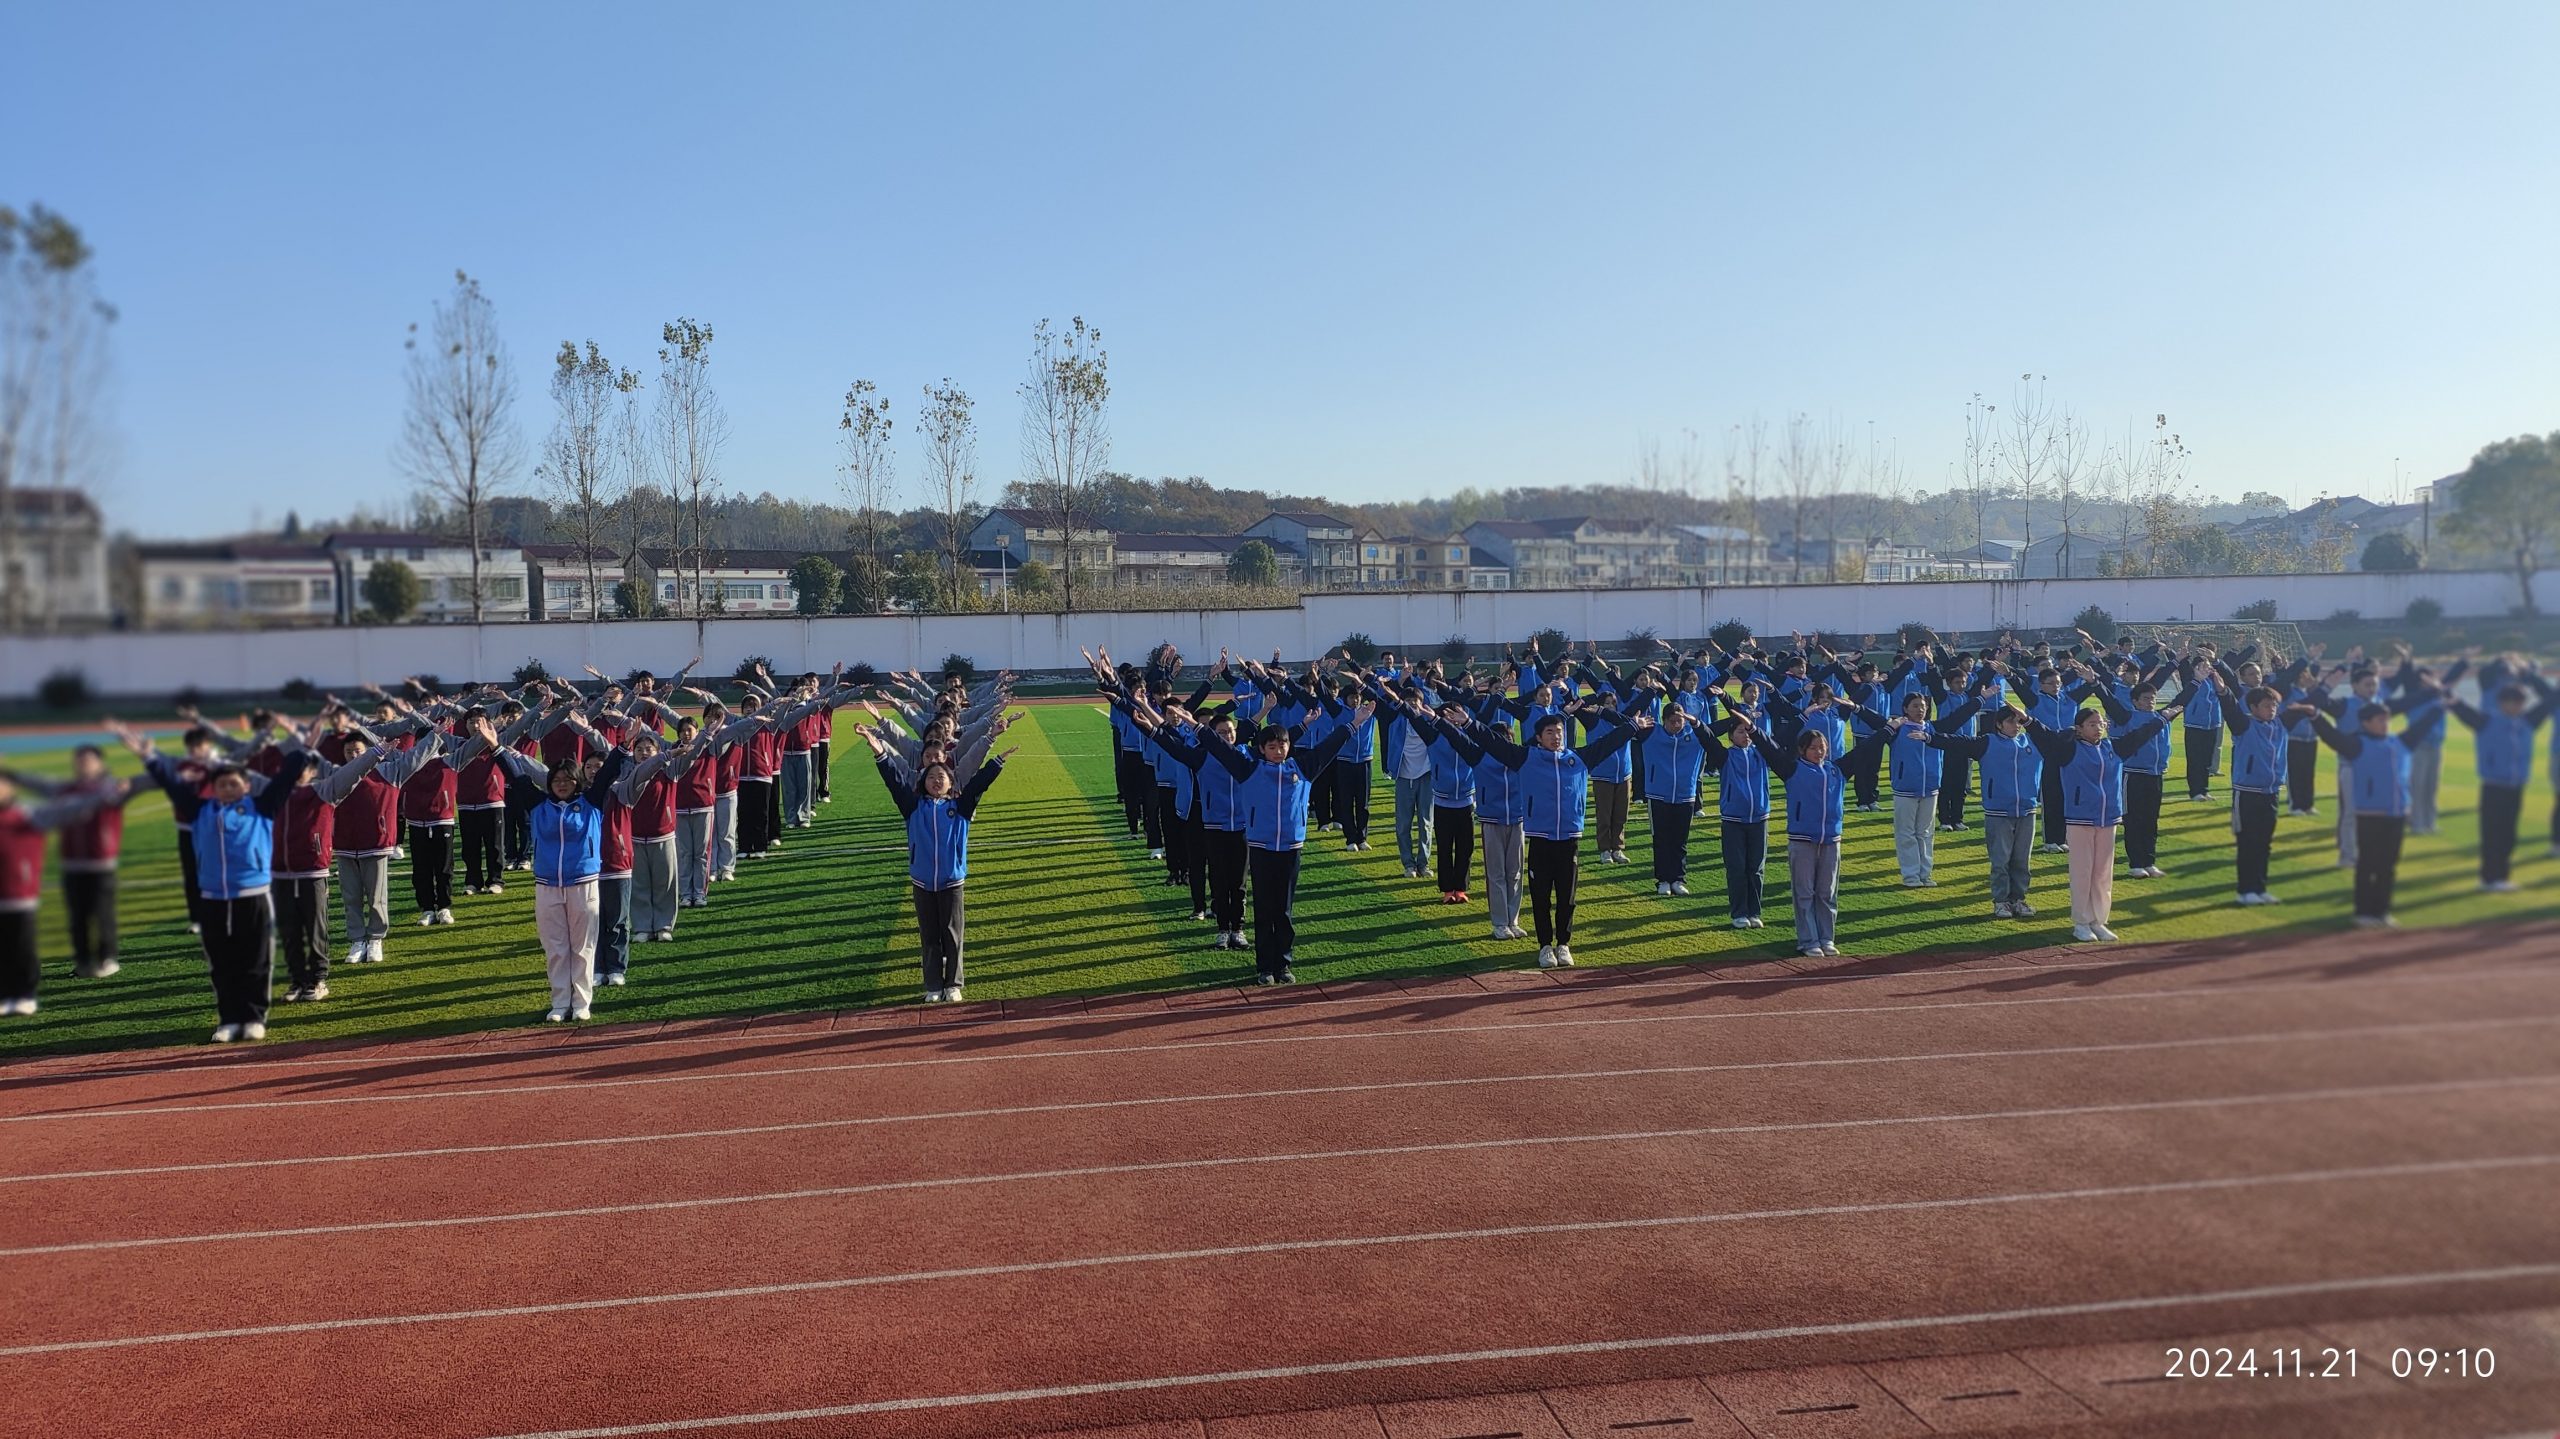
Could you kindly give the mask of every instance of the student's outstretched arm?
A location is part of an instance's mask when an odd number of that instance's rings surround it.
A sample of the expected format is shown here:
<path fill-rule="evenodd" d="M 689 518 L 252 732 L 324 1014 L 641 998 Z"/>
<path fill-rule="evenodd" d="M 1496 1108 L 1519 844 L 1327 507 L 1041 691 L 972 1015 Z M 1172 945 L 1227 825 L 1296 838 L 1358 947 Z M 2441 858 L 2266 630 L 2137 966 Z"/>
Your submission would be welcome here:
<path fill-rule="evenodd" d="M 271 820 L 282 812 L 303 772 L 308 769 L 314 757 L 307 752 L 287 754 L 282 768 L 254 798 L 253 805 L 259 814 Z"/>
<path fill-rule="evenodd" d="M 2154 733 L 2165 726 L 2166 717 L 2157 711 L 2143 716 L 2120 733 L 2111 736 L 2110 742 L 2120 758 L 2130 758 L 2146 745 Z"/>
<path fill-rule="evenodd" d="M 1773 741 L 1770 736 L 1754 731 L 1752 744 L 1772 773 L 1782 780 L 1791 780 L 1799 767 L 1796 756 Z"/>
<path fill-rule="evenodd" d="M 1327 770 L 1358 727 L 1359 721 L 1354 720 L 1338 726 L 1322 740 L 1308 749 L 1296 751 L 1294 755 L 1300 772 L 1311 780 Z"/>
<path fill-rule="evenodd" d="M 1596 766 L 1617 750 L 1626 746 L 1640 734 L 1653 728 L 1653 721 L 1640 719 L 1631 721 L 1613 711 L 1602 711 L 1603 715 L 1612 718 L 1613 722 L 1606 733 L 1578 747 L 1574 751 L 1586 767 Z M 1583 713 L 1592 713 L 1587 706 Z"/>
<path fill-rule="evenodd" d="M 1202 744 L 1208 757 L 1239 779 L 1251 778 L 1256 766 L 1253 760 L 1213 732 L 1204 730 L 1200 732 Z"/>
<path fill-rule="evenodd" d="M 2343 731 L 2331 722 L 2328 716 L 2312 706 L 2298 705 L 2286 712 L 2288 718 L 2306 718 L 2311 721 L 2320 740 L 2345 758 L 2352 759 L 2360 756 L 2363 745 L 2361 734 L 2353 731 Z"/>
<path fill-rule="evenodd" d="M 884 755 L 877 758 L 877 767 L 884 786 L 902 818 L 911 816 L 917 806 L 918 798 L 915 792 L 892 764 L 889 756 Z"/>
<path fill-rule="evenodd" d="M 1508 768 L 1517 771 L 1525 765 L 1527 758 L 1527 747 L 1519 743 L 1493 734 L 1487 729 L 1480 725 L 1471 729 L 1467 736 L 1482 753 Z"/>
<path fill-rule="evenodd" d="M 988 761 L 972 775 L 957 797 L 956 807 L 963 818 L 971 818 L 984 795 L 1000 775 L 1007 760 L 1013 751 L 1009 750 Z"/>

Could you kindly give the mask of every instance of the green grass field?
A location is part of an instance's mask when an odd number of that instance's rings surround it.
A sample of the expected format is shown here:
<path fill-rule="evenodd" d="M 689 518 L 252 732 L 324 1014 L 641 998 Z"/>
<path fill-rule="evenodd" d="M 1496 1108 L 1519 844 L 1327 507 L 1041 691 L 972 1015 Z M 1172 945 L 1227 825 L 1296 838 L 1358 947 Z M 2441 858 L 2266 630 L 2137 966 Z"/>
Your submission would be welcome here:
<path fill-rule="evenodd" d="M 1097 707 L 1037 705 L 1006 736 L 1022 749 L 977 815 L 969 886 L 969 998 L 979 1001 L 1107 991 L 1171 990 L 1241 980 L 1247 958 L 1209 949 L 1210 932 L 1125 831 L 1113 796 L 1108 727 Z M 630 987 L 597 991 L 598 1021 L 630 1021 L 911 1002 L 920 994 L 900 826 L 859 742 L 848 735 L 835 756 L 835 799 L 773 859 L 742 863 L 736 883 L 714 887 L 710 910 L 684 912 L 676 943 L 634 947 Z M 417 929 L 404 866 L 395 866 L 388 963 L 336 970 L 327 1002 L 273 1006 L 270 1040 L 431 1034 L 534 1023 L 547 1003 L 544 967 L 531 922 L 532 884 L 520 873 L 502 896 L 456 895 L 456 926 Z M 130 808 L 123 883 L 124 972 L 105 980 L 71 979 L 58 895 L 49 886 L 41 932 L 46 975 L 40 1015 L 0 1022 L 0 1059 L 39 1052 L 202 1042 L 215 1022 L 201 952 L 185 930 L 166 804 L 145 796 Z M 1308 981 L 1529 965 L 1535 945 L 1489 938 L 1478 871 L 1474 906 L 1443 907 L 1432 882 L 1401 877 L 1389 792 L 1379 784 L 1369 854 L 1344 854 L 1338 833 L 1313 838 L 1299 896 L 1298 975 Z M 2233 907 L 2227 807 L 2170 800 L 2164 817 L 2163 880 L 2118 879 L 2115 927 L 2130 941 L 2333 931 L 2346 926 L 2350 874 L 2337 868 L 2329 823 L 2334 755 L 2323 755 L 2321 820 L 2284 820 L 2274 856 L 2279 908 Z M 1905 891 L 1895 877 L 1889 811 L 1852 815 L 1841 880 L 1840 944 L 1847 954 L 1953 955 L 2033 948 L 2069 939 L 2063 860 L 2038 856 L 2035 921 L 1991 920 L 1980 829 L 1939 837 L 1936 889 Z M 1691 898 L 1654 896 L 1640 804 L 1623 868 L 1585 860 L 1574 950 L 1584 964 L 1763 961 L 1793 954 L 1782 849 L 1769 866 L 1768 929 L 1744 934 L 1727 927 L 1712 823 L 1702 823 L 1692 845 Z M 2548 778 L 2529 801 L 2514 896 L 2476 890 L 2475 789 L 2468 732 L 2457 727 L 2445 754 L 2441 835 L 2409 840 L 2396 909 L 2409 926 L 2560 916 L 2560 863 L 2545 857 Z M 11 764 L 35 774 L 68 773 L 68 751 L 10 755 Z"/>

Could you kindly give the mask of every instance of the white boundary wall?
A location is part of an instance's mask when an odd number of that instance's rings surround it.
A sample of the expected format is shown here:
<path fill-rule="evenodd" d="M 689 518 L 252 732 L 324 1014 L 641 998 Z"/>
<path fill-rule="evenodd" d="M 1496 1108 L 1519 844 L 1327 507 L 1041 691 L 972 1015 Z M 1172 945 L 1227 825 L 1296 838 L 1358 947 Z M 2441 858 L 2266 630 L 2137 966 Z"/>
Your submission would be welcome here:
<path fill-rule="evenodd" d="M 507 679 L 524 660 L 537 657 L 554 673 L 575 676 L 588 664 L 615 676 L 641 666 L 666 672 L 699 650 L 707 673 L 726 676 L 747 655 L 767 656 L 777 674 L 826 669 L 837 660 L 933 670 L 952 652 L 970 657 L 980 669 L 1054 670 L 1079 668 L 1078 646 L 1107 645 L 1117 658 L 1136 659 L 1164 639 L 1195 661 L 1212 660 L 1222 646 L 1242 655 L 1304 659 L 1359 631 L 1390 651 L 1429 651 L 1454 634 L 1481 645 L 1519 643 L 1540 627 L 1607 642 L 1648 627 L 1667 639 L 1694 639 L 1729 617 L 1765 636 L 1794 630 L 1885 635 L 1909 620 L 1952 631 L 2061 627 L 2092 603 L 2127 623 L 2226 621 L 2238 606 L 2273 597 L 2284 620 L 2317 621 L 2349 608 L 2382 625 L 2397 622 L 2414 598 L 2435 598 L 2449 618 L 2508 616 L 2520 598 L 2513 576 L 2499 572 L 2412 573 L 1733 587 L 1641 590 L 1313 594 L 1297 609 L 1036 615 L 882 616 L 396 626 L 205 633 L 133 632 L 0 640 L 0 697 L 29 697 L 51 671 L 82 670 L 97 694 L 161 696 L 191 685 L 211 693 L 271 691 L 298 677 L 332 689 L 429 673 L 448 683 Z M 2541 575 L 2538 608 L 2560 609 L 2560 574 Z"/>

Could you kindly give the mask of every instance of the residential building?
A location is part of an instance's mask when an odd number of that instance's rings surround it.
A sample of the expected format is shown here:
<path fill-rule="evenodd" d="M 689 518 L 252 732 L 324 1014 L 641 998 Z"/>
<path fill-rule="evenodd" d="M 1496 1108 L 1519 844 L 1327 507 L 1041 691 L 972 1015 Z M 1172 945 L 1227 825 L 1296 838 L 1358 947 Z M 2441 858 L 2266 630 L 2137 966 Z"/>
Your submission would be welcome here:
<path fill-rule="evenodd" d="M 1228 560 L 1246 537 L 1175 533 L 1164 534 L 1120 532 L 1114 538 L 1115 563 L 1112 572 L 1116 584 L 1133 588 L 1172 585 L 1224 584 L 1227 579 Z"/>
<path fill-rule="evenodd" d="M 1871 537 L 1867 543 L 1863 578 L 1869 583 L 1895 583 L 1928 580 L 1936 577 L 1937 557 L 1928 547 L 1898 543 L 1882 537 Z"/>
<path fill-rule="evenodd" d="M 1359 534 L 1359 567 L 1355 587 L 1362 589 L 1396 589 L 1406 587 L 1403 541 L 1386 539 L 1375 528 L 1365 528 Z"/>
<path fill-rule="evenodd" d="M 2067 538 L 2057 533 L 2035 540 L 2020 553 L 2017 573 L 2022 579 L 2091 578 L 2111 571 L 2119 565 L 2124 548 L 2121 544 L 2096 535 L 2075 533 Z"/>
<path fill-rule="evenodd" d="M 469 622 L 472 618 L 472 550 L 467 542 L 415 532 L 350 531 L 331 534 L 323 543 L 339 570 L 339 603 L 342 616 L 349 617 L 366 608 L 361 587 L 375 564 L 388 560 L 405 564 L 421 582 L 421 599 L 412 619 L 429 622 Z M 484 540 L 478 564 L 482 618 L 489 621 L 521 621 L 529 618 L 526 559 L 518 545 Z"/>
<path fill-rule="evenodd" d="M 341 618 L 344 593 L 341 568 L 327 549 L 293 542 L 257 539 L 203 543 L 142 544 L 135 547 L 139 573 L 140 624 L 156 628 L 230 628 L 265 625 L 329 625 Z"/>
<path fill-rule="evenodd" d="M 1584 515 L 1527 521 L 1480 521 L 1463 532 L 1469 543 L 1498 557 L 1509 570 L 1513 589 L 1667 587 L 1681 584 L 1678 533 L 1649 521 L 1624 521 Z"/>
<path fill-rule="evenodd" d="M 2017 548 L 1997 541 L 1986 541 L 1981 544 L 1936 557 L 1932 578 L 1951 580 L 2011 580 L 2017 577 Z"/>
<path fill-rule="evenodd" d="M 1685 585 L 1746 585 L 1770 583 L 1772 576 L 1769 540 L 1745 528 L 1703 524 L 1673 527 L 1681 583 Z"/>
<path fill-rule="evenodd" d="M 1434 538 L 1403 536 L 1384 542 L 1395 549 L 1399 557 L 1399 581 L 1404 588 L 1428 590 L 1468 589 L 1471 561 L 1476 549 L 1463 534 L 1453 533 Z"/>
<path fill-rule="evenodd" d="M 1486 550 L 1470 546 L 1464 576 L 1464 588 L 1474 591 L 1500 591 L 1512 588 L 1510 569 L 1499 557 Z"/>
<path fill-rule="evenodd" d="M 997 569 L 1016 568 L 1034 559 L 1054 573 L 1072 566 L 1078 573 L 1108 576 L 1116 564 L 1116 540 L 1113 531 L 1097 526 L 1077 525 L 1070 544 L 1053 516 L 1018 507 L 1001 507 L 988 511 L 967 537 L 967 549 L 1001 556 Z"/>
<path fill-rule="evenodd" d="M 685 550 L 643 548 L 638 553 L 637 577 L 654 588 L 658 610 L 678 615 L 706 612 L 736 615 L 796 612 L 799 595 L 789 572 L 809 551 L 774 549 L 711 549 L 702 555 L 698 567 Z M 846 554 L 825 555 L 841 569 L 850 561 Z"/>
<path fill-rule="evenodd" d="M 0 619 L 13 613 L 19 626 L 26 628 L 103 624 L 113 616 L 103 516 L 86 493 L 66 487 L 11 488 L 6 497 L 11 516 L 6 553 L 0 553 Z"/>
<path fill-rule="evenodd" d="M 524 544 L 532 619 L 539 620 L 589 620 L 620 615 L 616 588 L 628 577 L 623 556 L 607 547 L 597 546 L 593 555 L 592 578 L 586 550 L 577 544 Z"/>
<path fill-rule="evenodd" d="M 1274 512 L 1245 529 L 1244 536 L 1264 539 L 1283 553 L 1284 565 L 1294 561 L 1306 589 L 1336 589 L 1357 586 L 1363 566 L 1358 554 L 1363 544 L 1358 527 L 1335 516 L 1311 512 Z"/>

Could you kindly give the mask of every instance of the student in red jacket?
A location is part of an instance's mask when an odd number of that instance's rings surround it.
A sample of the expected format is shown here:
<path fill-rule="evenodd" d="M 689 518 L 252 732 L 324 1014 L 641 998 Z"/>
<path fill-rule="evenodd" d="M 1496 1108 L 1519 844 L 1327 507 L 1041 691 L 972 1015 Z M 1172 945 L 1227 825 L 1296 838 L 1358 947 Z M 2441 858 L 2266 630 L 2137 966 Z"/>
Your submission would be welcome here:
<path fill-rule="evenodd" d="M 28 1016 L 37 1013 L 41 970 L 36 947 L 36 924 L 46 832 L 80 822 L 103 805 L 103 797 L 96 793 L 59 797 L 30 805 L 23 801 L 14 778 L 0 771 L 0 1015 Z"/>
<path fill-rule="evenodd" d="M 133 797 L 149 788 L 146 783 L 109 774 L 101 748 L 85 743 L 74 750 L 74 778 L 67 783 L 56 783 L 1 770 L 22 791 L 43 800 L 97 800 L 93 809 L 60 825 L 58 864 L 67 914 L 75 978 L 105 978 L 120 971 L 117 913 L 117 872 L 123 833 L 124 809 Z"/>
<path fill-rule="evenodd" d="M 419 751 L 406 751 L 388 741 L 357 752 L 345 763 L 331 763 L 314 746 L 323 737 L 316 722 L 311 733 L 301 738 L 289 737 L 284 749 L 312 755 L 277 819 L 274 836 L 272 891 L 277 935 L 288 970 L 287 1002 L 317 1001 L 328 998 L 329 893 L 339 806 L 389 761 L 394 762 L 390 774 L 377 783 L 396 784 Z"/>

